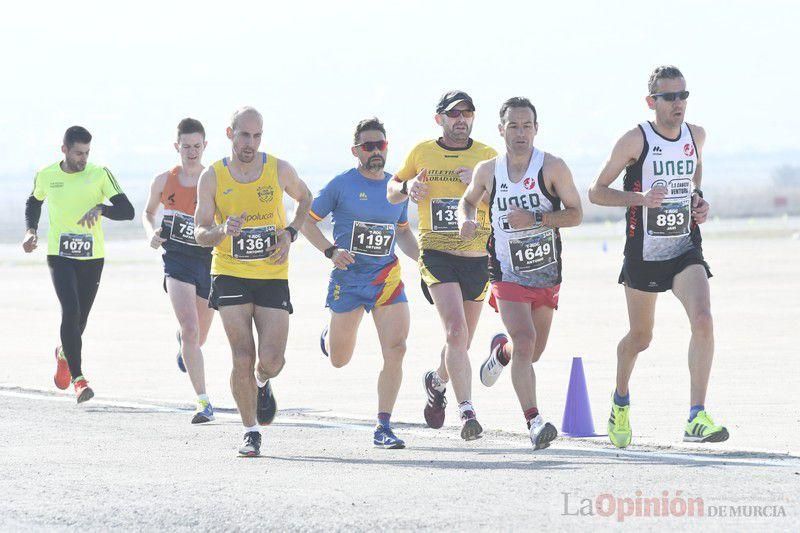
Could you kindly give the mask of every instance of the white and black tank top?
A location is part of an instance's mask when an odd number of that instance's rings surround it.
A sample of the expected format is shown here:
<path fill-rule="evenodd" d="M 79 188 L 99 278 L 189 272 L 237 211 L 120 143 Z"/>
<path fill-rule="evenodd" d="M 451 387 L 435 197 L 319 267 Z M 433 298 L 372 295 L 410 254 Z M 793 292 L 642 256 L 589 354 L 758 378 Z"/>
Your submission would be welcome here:
<path fill-rule="evenodd" d="M 549 192 L 545 185 L 543 174 L 544 153 L 535 148 L 528 167 L 520 181 L 512 182 L 509 177 L 506 154 L 496 157 L 494 181 L 490 202 L 491 233 L 488 243 L 490 280 L 495 281 L 504 281 L 537 288 L 553 287 L 561 282 L 561 239 L 558 229 L 542 227 L 512 230 L 507 220 L 513 206 L 530 211 L 553 212 L 561 209 L 560 199 Z"/>
<path fill-rule="evenodd" d="M 644 137 L 644 146 L 638 160 L 627 168 L 624 180 L 624 191 L 643 192 L 657 186 L 666 187 L 668 192 L 663 204 L 659 208 L 631 207 L 626 214 L 626 237 L 625 254 L 628 258 L 647 261 L 663 261 L 675 258 L 694 248 L 701 246 L 699 227 L 691 220 L 691 198 L 694 187 L 693 177 L 697 167 L 697 149 L 688 125 L 683 122 L 678 139 L 668 139 L 657 133 L 650 122 L 643 122 L 639 127 Z"/>

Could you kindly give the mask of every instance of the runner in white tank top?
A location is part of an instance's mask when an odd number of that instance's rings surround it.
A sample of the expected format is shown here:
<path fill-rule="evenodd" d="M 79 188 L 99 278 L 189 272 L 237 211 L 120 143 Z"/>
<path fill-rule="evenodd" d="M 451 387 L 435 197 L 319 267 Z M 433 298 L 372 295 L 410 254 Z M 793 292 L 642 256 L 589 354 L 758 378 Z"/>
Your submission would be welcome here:
<path fill-rule="evenodd" d="M 490 257 L 490 278 L 492 282 L 490 304 L 499 312 L 511 339 L 502 333 L 495 335 L 490 344 L 490 355 L 481 368 L 481 380 L 487 387 L 494 384 L 505 366 L 511 361 L 513 384 L 530 431 L 530 436 L 534 449 L 546 448 L 557 435 L 556 428 L 539 415 L 535 391 L 535 375 L 532 364 L 540 358 L 545 347 L 558 297 L 561 278 L 561 240 L 559 228 L 579 225 L 582 218 L 581 202 L 569 169 L 561 159 L 534 148 L 533 143 L 538 128 L 536 110 L 528 99 L 516 97 L 506 101 L 501 108 L 499 130 L 506 143 L 506 154 L 481 163 L 475 169 L 472 180 L 459 204 L 459 226 L 462 238 L 470 238 L 477 228 L 476 214 L 478 205 L 486 194 L 490 199 L 491 234 L 487 246 Z"/>
<path fill-rule="evenodd" d="M 632 432 L 629 420 L 630 400 L 628 386 L 637 356 L 648 347 L 652 336 L 657 294 L 671 289 L 685 309 L 691 325 L 692 337 L 689 345 L 690 395 L 690 410 L 684 433 L 684 442 L 719 442 L 728 439 L 728 429 L 714 423 L 704 408 L 714 349 L 713 322 L 710 311 L 709 277 L 711 273 L 703 257 L 699 225 L 707 219 L 709 207 L 700 190 L 702 175 L 702 153 L 706 131 L 683 121 L 689 94 L 683 74 L 675 66 L 660 66 L 652 72 L 648 86 L 647 105 L 655 114 L 655 121 L 642 123 L 619 138 L 608 161 L 589 191 L 589 200 L 598 205 L 627 207 L 625 257 L 619 282 L 625 285 L 630 330 L 617 346 L 617 380 L 608 427 L 609 438 L 616 447 L 624 448 L 631 442 Z M 623 191 L 609 187 L 624 170 L 625 174 Z"/>

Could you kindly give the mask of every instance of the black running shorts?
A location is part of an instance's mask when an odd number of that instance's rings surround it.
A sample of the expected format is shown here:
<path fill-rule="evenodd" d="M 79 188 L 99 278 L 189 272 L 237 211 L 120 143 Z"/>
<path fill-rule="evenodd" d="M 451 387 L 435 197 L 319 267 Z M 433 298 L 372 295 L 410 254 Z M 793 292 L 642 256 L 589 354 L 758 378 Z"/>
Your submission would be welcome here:
<path fill-rule="evenodd" d="M 704 266 L 708 278 L 713 277 L 708 265 L 704 259 L 702 250 L 698 248 L 693 248 L 687 252 L 673 259 L 662 261 L 646 261 L 625 257 L 622 269 L 618 279 L 619 283 L 631 288 L 647 292 L 664 292 L 672 289 L 673 280 L 675 276 L 691 265 L 698 264 Z"/>
<path fill-rule="evenodd" d="M 222 306 L 237 305 L 251 303 L 260 307 L 280 309 L 285 310 L 291 314 L 293 310 L 290 299 L 288 281 L 281 279 L 255 279 L 241 278 L 225 275 L 214 275 L 212 279 L 209 303 L 210 307 L 217 309 Z"/>
<path fill-rule="evenodd" d="M 434 304 L 427 287 L 440 283 L 456 282 L 460 285 L 463 301 L 484 301 L 489 285 L 488 256 L 472 257 L 466 257 L 458 256 L 444 252 L 432 250 L 422 250 L 419 262 L 423 293 L 428 301 Z"/>

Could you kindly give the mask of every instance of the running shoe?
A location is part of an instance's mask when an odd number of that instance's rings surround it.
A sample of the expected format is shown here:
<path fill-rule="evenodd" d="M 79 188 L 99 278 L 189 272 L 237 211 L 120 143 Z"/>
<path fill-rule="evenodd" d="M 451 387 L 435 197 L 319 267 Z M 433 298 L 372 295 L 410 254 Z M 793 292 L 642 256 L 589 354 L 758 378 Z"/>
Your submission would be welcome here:
<path fill-rule="evenodd" d="M 177 355 L 177 364 L 181 372 L 185 373 L 187 372 L 182 355 L 182 344 L 180 331 L 178 330 L 176 333 L 177 343 L 178 341 L 179 349 Z"/>
<path fill-rule="evenodd" d="M 257 420 L 259 425 L 269 425 L 273 420 L 277 410 L 277 406 L 275 398 L 271 389 L 270 381 L 268 379 L 264 386 L 258 388 L 257 405 Z"/>
<path fill-rule="evenodd" d="M 245 433 L 242 445 L 239 449 L 239 455 L 246 457 L 255 457 L 260 455 L 261 435 L 258 431 L 252 431 Z"/>
<path fill-rule="evenodd" d="M 57 368 L 54 377 L 54 383 L 58 389 L 65 390 L 69 387 L 71 380 L 71 376 L 66 359 L 63 353 L 62 347 L 58 346 L 55 350 L 55 356 L 57 363 Z"/>
<path fill-rule="evenodd" d="M 630 444 L 632 437 L 632 433 L 629 421 L 629 414 L 630 406 L 619 406 L 614 404 L 612 399 L 612 408 L 607 427 L 608 435 L 611 442 L 618 448 L 625 448 Z"/>
<path fill-rule="evenodd" d="M 438 429 L 442 427 L 445 419 L 445 410 L 447 402 L 444 392 L 440 392 L 434 388 L 433 383 L 434 375 L 434 371 L 428 371 L 424 377 L 424 385 L 427 396 L 427 402 L 424 411 L 424 417 L 428 426 L 434 429 Z"/>
<path fill-rule="evenodd" d="M 320 348 L 323 354 L 327 357 L 329 357 L 329 354 L 327 350 L 325 345 L 326 343 L 326 339 L 328 332 L 328 327 L 326 326 L 323 330 L 320 336 Z"/>
<path fill-rule="evenodd" d="M 462 415 L 463 424 L 461 432 L 461 437 L 465 440 L 469 441 L 481 438 L 481 435 L 483 430 L 480 424 L 479 424 L 473 411 L 465 411 Z"/>
<path fill-rule="evenodd" d="M 191 421 L 192 424 L 200 424 L 209 422 L 214 420 L 214 413 L 212 405 L 207 401 L 203 400 L 199 400 L 197 410 L 193 417 Z"/>
<path fill-rule="evenodd" d="M 549 447 L 551 441 L 553 441 L 557 436 L 557 429 L 550 423 L 544 421 L 540 414 L 538 415 L 530 421 L 530 438 L 535 450 L 539 450 Z"/>
<path fill-rule="evenodd" d="M 79 404 L 87 401 L 94 397 L 94 393 L 92 389 L 88 386 L 88 382 L 82 377 L 74 382 L 74 388 L 77 398 L 77 403 Z"/>
<path fill-rule="evenodd" d="M 724 426 L 716 425 L 706 411 L 702 410 L 690 421 L 686 424 L 683 441 L 686 442 L 721 442 L 729 439 L 729 434 L 727 430 Z"/>
<path fill-rule="evenodd" d="M 374 435 L 374 444 L 376 447 L 390 449 L 401 449 L 405 448 L 405 444 L 403 440 L 397 437 L 393 432 L 391 428 L 378 425 L 375 430 Z"/>
<path fill-rule="evenodd" d="M 504 368 L 497 358 L 499 352 L 508 342 L 508 337 L 503 333 L 497 333 L 492 339 L 490 343 L 490 352 L 488 357 L 481 366 L 480 371 L 480 379 L 484 386 L 491 387 L 497 381 Z"/>

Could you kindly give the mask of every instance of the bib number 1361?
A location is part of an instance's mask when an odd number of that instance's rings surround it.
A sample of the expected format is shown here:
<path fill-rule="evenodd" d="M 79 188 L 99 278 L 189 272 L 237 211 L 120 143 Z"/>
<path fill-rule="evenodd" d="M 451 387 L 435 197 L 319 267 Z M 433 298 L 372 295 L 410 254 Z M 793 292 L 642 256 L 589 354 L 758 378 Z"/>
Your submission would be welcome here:
<path fill-rule="evenodd" d="M 232 238 L 232 257 L 241 260 L 253 260 L 264 259 L 270 256 L 273 251 L 269 249 L 275 245 L 277 239 L 275 226 L 264 226 L 260 227 L 243 228 L 240 235 Z"/>

